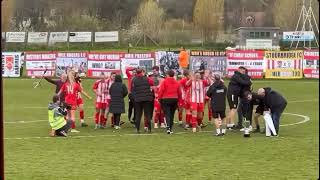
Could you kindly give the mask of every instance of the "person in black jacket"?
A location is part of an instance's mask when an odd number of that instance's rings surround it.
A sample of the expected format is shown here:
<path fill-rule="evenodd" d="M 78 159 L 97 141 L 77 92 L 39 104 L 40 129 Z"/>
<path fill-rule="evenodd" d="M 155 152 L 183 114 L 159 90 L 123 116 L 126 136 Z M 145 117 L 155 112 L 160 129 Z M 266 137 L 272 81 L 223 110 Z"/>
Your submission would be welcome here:
<path fill-rule="evenodd" d="M 247 118 L 245 119 L 251 122 L 250 123 L 249 129 L 251 132 L 252 128 L 252 120 L 253 104 L 249 101 L 245 95 L 251 92 L 251 84 L 249 85 L 242 85 L 241 88 L 240 95 L 240 99 L 237 110 L 238 116 L 238 124 L 236 127 L 241 130 L 239 131 L 244 131 L 243 124 L 243 118 Z M 251 77 L 248 75 L 248 71 L 249 70 L 245 69 L 245 73 L 243 77 L 245 80 L 246 81 L 251 81 Z"/>
<path fill-rule="evenodd" d="M 257 94 L 258 93 L 247 91 L 244 95 L 247 101 L 249 102 L 251 107 L 256 106 L 257 106 L 256 109 L 254 116 L 254 122 L 255 120 L 256 129 L 252 132 L 256 133 L 260 132 L 260 128 L 259 117 L 262 116 L 263 116 L 263 114 L 266 109 L 263 99 L 264 99 L 264 97 Z"/>
<path fill-rule="evenodd" d="M 113 113 L 113 115 L 115 123 L 115 129 L 120 129 L 120 122 L 121 114 L 124 113 L 125 113 L 125 109 L 124 98 L 127 96 L 128 92 L 127 87 L 122 83 L 122 79 L 120 75 L 117 75 L 116 74 L 114 83 L 111 85 L 110 90 L 110 94 L 111 98 L 109 110 L 110 113 Z"/>
<path fill-rule="evenodd" d="M 214 74 L 214 81 L 216 81 L 212 84 L 207 92 L 207 96 L 211 98 L 211 106 L 213 114 L 213 118 L 215 119 L 216 132 L 216 136 L 222 136 L 225 134 L 226 130 L 226 123 L 225 119 L 226 115 L 225 113 L 226 107 L 226 99 L 227 89 L 223 82 L 221 80 L 220 75 L 216 74 L 215 76 Z"/>
<path fill-rule="evenodd" d="M 44 77 L 44 79 L 50 83 L 55 85 L 56 87 L 55 93 L 57 94 L 60 90 L 62 86 L 67 80 L 67 74 L 63 73 L 63 75 L 62 73 L 59 80 L 53 80 L 47 77 Z M 65 99 L 64 97 L 64 93 L 61 93 L 60 98 L 60 99 L 63 103 Z"/>
<path fill-rule="evenodd" d="M 151 90 L 151 86 L 155 85 L 154 84 L 152 79 L 145 76 L 141 68 L 136 71 L 137 75 L 136 76 L 132 81 L 132 88 L 131 92 L 134 99 L 134 103 L 135 103 L 134 107 L 135 113 L 135 124 L 137 131 L 137 133 L 140 133 L 140 123 L 143 112 L 148 125 L 148 132 L 151 133 L 151 123 L 153 104 L 154 99 L 154 95 Z"/>
<path fill-rule="evenodd" d="M 260 88 L 258 91 L 258 95 L 262 95 L 260 96 L 264 97 L 264 103 L 266 107 L 270 112 L 271 113 L 271 117 L 273 121 L 276 131 L 277 135 L 279 133 L 279 129 L 280 119 L 281 115 L 285 109 L 287 105 L 287 102 L 285 98 L 279 93 L 273 90 L 269 87 L 265 87 L 267 88 Z"/>
<path fill-rule="evenodd" d="M 228 102 L 230 107 L 230 111 L 227 117 L 227 128 L 229 128 L 231 129 L 235 127 L 234 122 L 234 118 L 237 111 L 238 104 L 238 100 L 240 97 L 242 91 L 245 86 L 251 86 L 251 80 L 245 75 L 246 71 L 246 68 L 241 66 L 241 68 L 240 66 L 237 72 L 236 70 L 234 74 L 231 78 L 228 86 L 227 97 Z"/>

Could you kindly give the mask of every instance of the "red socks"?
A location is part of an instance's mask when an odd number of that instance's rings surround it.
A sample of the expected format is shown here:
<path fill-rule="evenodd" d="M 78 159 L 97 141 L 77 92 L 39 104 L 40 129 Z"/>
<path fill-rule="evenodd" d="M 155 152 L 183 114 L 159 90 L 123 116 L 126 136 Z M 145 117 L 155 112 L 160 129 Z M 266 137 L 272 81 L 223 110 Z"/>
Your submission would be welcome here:
<path fill-rule="evenodd" d="M 191 121 L 192 128 L 196 128 L 197 126 L 197 117 L 193 117 L 192 116 Z"/>
<path fill-rule="evenodd" d="M 76 121 L 72 120 L 71 127 L 73 129 L 75 129 L 76 125 L 75 126 L 75 122 Z"/>
<path fill-rule="evenodd" d="M 182 121 L 182 111 L 179 111 L 178 113 L 178 117 L 179 121 Z"/>
<path fill-rule="evenodd" d="M 186 124 L 190 125 L 191 123 L 192 115 L 190 114 L 186 114 Z"/>
<path fill-rule="evenodd" d="M 96 112 L 95 115 L 95 123 L 98 124 L 99 122 L 99 112 Z"/>
<path fill-rule="evenodd" d="M 82 111 L 84 110 L 80 111 L 80 119 L 83 120 L 84 118 L 84 111 Z"/>

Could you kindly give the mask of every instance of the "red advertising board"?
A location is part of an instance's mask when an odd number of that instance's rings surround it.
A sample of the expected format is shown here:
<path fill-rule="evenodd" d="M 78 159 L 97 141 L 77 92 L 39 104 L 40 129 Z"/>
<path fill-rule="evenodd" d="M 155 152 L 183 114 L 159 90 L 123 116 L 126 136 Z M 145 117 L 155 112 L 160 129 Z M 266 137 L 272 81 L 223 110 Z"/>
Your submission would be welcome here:
<path fill-rule="evenodd" d="M 56 60 L 56 52 L 26 52 L 25 55 L 26 66 L 27 76 L 35 77 L 48 76 L 54 76 L 55 72 Z M 45 70 L 47 72 L 44 74 Z"/>
<path fill-rule="evenodd" d="M 304 51 L 304 56 L 303 69 L 304 77 L 307 78 L 319 78 L 319 51 L 306 50 L 308 51 Z"/>
<path fill-rule="evenodd" d="M 263 78 L 263 74 L 265 65 L 264 58 L 264 51 L 246 50 L 228 50 L 227 53 L 227 77 L 231 77 L 234 73 L 240 66 L 244 66 L 248 69 L 248 73 L 251 78 Z"/>

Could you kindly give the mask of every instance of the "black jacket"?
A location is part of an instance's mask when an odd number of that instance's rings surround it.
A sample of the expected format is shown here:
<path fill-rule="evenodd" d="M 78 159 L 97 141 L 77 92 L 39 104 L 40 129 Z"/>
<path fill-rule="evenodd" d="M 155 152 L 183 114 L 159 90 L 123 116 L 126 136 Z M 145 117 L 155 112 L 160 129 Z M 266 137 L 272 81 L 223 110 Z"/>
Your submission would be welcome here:
<path fill-rule="evenodd" d="M 132 91 L 131 91 L 134 102 L 141 102 L 148 101 L 152 102 L 154 99 L 154 94 L 152 93 L 150 85 L 147 77 L 143 76 L 136 76 L 132 81 Z"/>
<path fill-rule="evenodd" d="M 243 85 L 241 86 L 240 97 L 243 98 L 244 98 L 244 93 L 248 91 L 251 92 L 251 83 L 247 85 Z M 251 77 L 249 75 L 245 74 L 246 75 L 242 75 L 244 80 L 244 81 L 249 82 L 251 82 Z"/>
<path fill-rule="evenodd" d="M 227 89 L 225 85 L 221 81 L 217 81 L 213 84 L 212 84 L 207 92 L 207 96 L 211 98 L 211 106 L 214 111 L 225 111 L 226 107 L 226 97 Z"/>
<path fill-rule="evenodd" d="M 249 87 L 249 90 L 252 84 L 248 75 L 244 75 L 237 71 L 236 70 L 234 74 L 231 78 L 228 87 L 228 91 L 230 94 L 234 94 L 240 96 L 242 92 L 244 87 Z"/>
<path fill-rule="evenodd" d="M 110 107 L 109 111 L 112 113 L 121 114 L 121 113 L 125 113 L 125 110 L 124 97 L 127 96 L 128 92 L 127 88 L 123 83 L 119 82 L 115 82 L 111 85 L 110 90 L 110 97 L 111 95 Z"/>
<path fill-rule="evenodd" d="M 263 89 L 265 90 L 264 104 L 266 105 L 266 107 L 271 109 L 271 111 L 283 111 L 287 104 L 287 102 L 285 98 L 282 95 L 268 87 Z"/>

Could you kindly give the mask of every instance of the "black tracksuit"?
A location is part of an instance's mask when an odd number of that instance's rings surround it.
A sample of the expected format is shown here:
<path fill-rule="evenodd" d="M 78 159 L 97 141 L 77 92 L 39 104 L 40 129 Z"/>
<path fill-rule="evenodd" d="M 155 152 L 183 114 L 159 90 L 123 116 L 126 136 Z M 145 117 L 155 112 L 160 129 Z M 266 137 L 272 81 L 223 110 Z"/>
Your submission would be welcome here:
<path fill-rule="evenodd" d="M 277 133 L 278 135 L 279 129 L 280 119 L 281 115 L 286 107 L 287 106 L 287 102 L 285 98 L 279 93 L 275 91 L 268 87 L 263 89 L 265 89 L 264 103 L 266 107 L 266 108 L 270 109 L 271 113 L 271 116 Z"/>
<path fill-rule="evenodd" d="M 149 131 L 151 131 L 151 124 L 152 112 L 153 108 L 154 94 L 152 93 L 150 85 L 147 77 L 143 76 L 137 76 L 133 79 L 132 84 L 132 91 L 131 93 L 134 100 L 135 122 L 136 127 L 138 132 L 139 132 L 140 128 L 140 123 L 143 112 L 146 119 L 147 119 Z"/>
<path fill-rule="evenodd" d="M 250 126 L 252 123 L 252 119 L 253 105 L 252 103 L 248 101 L 246 97 L 244 97 L 244 93 L 248 91 L 251 92 L 251 84 L 246 84 L 248 85 L 241 85 L 240 96 L 240 102 L 239 102 L 237 110 L 238 114 L 238 127 L 242 127 L 243 117 L 250 121 Z M 244 80 L 247 82 L 251 82 L 251 78 L 249 75 L 245 74 L 243 75 L 242 75 Z"/>
<path fill-rule="evenodd" d="M 250 87 L 252 83 L 251 82 L 247 75 L 241 74 L 241 73 L 237 71 L 236 70 L 234 74 L 231 78 L 229 83 L 228 88 L 227 96 L 230 109 L 234 109 L 237 108 L 238 104 L 238 99 L 241 95 L 241 93 L 244 87 L 248 86 Z"/>
<path fill-rule="evenodd" d="M 223 82 L 221 81 L 216 81 L 210 86 L 207 92 L 207 96 L 211 98 L 211 106 L 213 114 L 213 118 L 217 119 L 220 115 L 221 120 L 222 119 L 226 117 L 225 113 L 226 107 L 226 99 L 227 89 Z"/>

